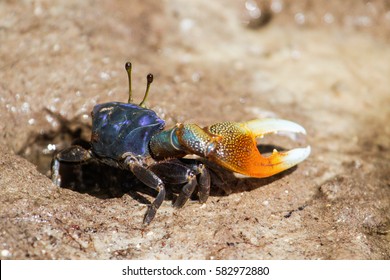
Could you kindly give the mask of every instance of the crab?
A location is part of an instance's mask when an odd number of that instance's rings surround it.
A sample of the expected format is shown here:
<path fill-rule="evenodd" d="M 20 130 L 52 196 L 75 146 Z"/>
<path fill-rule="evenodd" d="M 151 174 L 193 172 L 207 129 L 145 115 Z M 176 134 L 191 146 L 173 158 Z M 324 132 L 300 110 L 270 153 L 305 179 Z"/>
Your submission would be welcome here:
<path fill-rule="evenodd" d="M 296 148 L 289 151 L 279 152 L 274 150 L 271 155 L 266 157 L 261 155 L 257 147 L 256 139 L 261 138 L 266 134 L 282 131 L 305 134 L 305 129 L 298 124 L 287 120 L 266 118 L 253 120 L 245 122 L 221 122 L 203 128 L 196 124 L 187 124 L 179 123 L 169 129 L 165 129 L 165 122 L 152 110 L 147 108 L 145 104 L 153 78 L 152 74 L 147 74 L 147 84 L 144 98 L 139 105 L 133 103 L 132 96 L 131 78 L 132 64 L 128 61 L 125 65 L 129 82 L 129 97 L 127 103 L 119 102 L 111 102 L 95 105 L 92 112 L 92 133 L 89 150 L 77 145 L 71 146 L 62 150 L 54 156 L 51 164 L 52 180 L 57 186 L 61 185 L 60 163 L 81 164 L 91 161 L 96 161 L 103 164 L 130 171 L 145 185 L 157 191 L 157 195 L 148 208 L 143 220 L 144 224 L 149 224 L 154 218 L 166 195 L 166 186 L 171 184 L 182 185 L 179 195 L 172 205 L 177 208 L 182 207 L 197 189 L 199 203 L 205 203 L 209 197 L 211 181 L 209 168 L 206 162 L 212 162 L 230 171 L 245 176 L 259 178 L 269 177 L 295 166 L 307 158 L 310 153 L 310 146 L 303 148 Z"/>

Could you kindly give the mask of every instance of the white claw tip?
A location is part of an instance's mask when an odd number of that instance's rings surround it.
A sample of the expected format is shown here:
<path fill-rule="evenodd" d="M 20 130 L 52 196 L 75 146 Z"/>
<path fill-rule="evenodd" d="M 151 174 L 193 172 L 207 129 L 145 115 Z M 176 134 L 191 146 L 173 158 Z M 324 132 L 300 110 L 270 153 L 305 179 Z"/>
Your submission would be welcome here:
<path fill-rule="evenodd" d="M 283 132 L 298 133 L 305 135 L 306 135 L 306 130 L 300 125 L 296 123 L 287 120 L 277 119 L 256 119 L 258 120 L 253 120 L 246 123 L 246 124 L 251 131 L 257 135 L 257 137 L 260 137 L 266 134 Z"/>
<path fill-rule="evenodd" d="M 311 147 L 309 146 L 308 146 L 304 148 L 297 148 L 290 151 L 293 156 L 292 156 L 294 163 L 294 165 L 299 163 L 303 161 L 310 155 L 311 151 Z"/>

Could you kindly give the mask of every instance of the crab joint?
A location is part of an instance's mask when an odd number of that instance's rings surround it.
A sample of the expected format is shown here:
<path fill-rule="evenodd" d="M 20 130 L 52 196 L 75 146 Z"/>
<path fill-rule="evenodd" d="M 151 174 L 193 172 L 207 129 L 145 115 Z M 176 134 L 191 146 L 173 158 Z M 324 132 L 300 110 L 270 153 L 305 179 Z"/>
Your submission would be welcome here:
<path fill-rule="evenodd" d="M 195 154 L 202 157 L 207 158 L 209 154 L 213 153 L 214 150 L 217 145 L 218 137 L 209 133 L 197 125 L 195 124 L 177 124 L 174 128 L 160 133 L 154 136 L 151 140 L 149 145 L 151 153 L 154 157 L 159 159 L 177 157 L 182 157 L 188 154 Z"/>

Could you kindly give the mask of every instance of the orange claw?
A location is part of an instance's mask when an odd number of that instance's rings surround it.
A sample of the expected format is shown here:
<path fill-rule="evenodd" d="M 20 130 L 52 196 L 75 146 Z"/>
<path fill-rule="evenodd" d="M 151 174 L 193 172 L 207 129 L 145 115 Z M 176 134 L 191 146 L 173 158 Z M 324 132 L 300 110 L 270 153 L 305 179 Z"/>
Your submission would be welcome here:
<path fill-rule="evenodd" d="M 263 157 L 258 150 L 257 145 L 256 138 L 260 138 L 269 133 L 275 133 L 279 131 L 283 131 L 306 134 L 305 129 L 299 125 L 290 121 L 275 119 L 262 119 L 239 123 L 229 122 L 218 123 L 204 129 L 217 137 L 215 148 L 212 152 L 208 154 L 207 158 L 230 170 L 247 176 L 260 178 L 274 175 L 292 167 L 306 159 L 310 153 L 310 147 L 294 149 L 286 152 L 277 152 L 275 149 L 270 157 Z"/>
<path fill-rule="evenodd" d="M 170 130 L 165 131 L 152 138 L 150 145 L 151 151 L 155 158 L 161 158 L 182 157 L 188 154 L 194 154 L 207 159 L 220 165 L 231 171 L 247 176 L 260 178 L 274 175 L 292 167 L 306 159 L 310 153 L 310 147 L 294 149 L 286 152 L 278 152 L 275 150 L 269 157 L 263 157 L 258 150 L 257 145 L 256 138 L 260 138 L 269 133 L 275 133 L 280 131 L 306 134 L 305 129 L 301 126 L 290 121 L 275 119 L 259 119 L 246 122 L 225 122 L 214 124 L 208 127 L 202 128 L 195 124 L 179 124 Z"/>

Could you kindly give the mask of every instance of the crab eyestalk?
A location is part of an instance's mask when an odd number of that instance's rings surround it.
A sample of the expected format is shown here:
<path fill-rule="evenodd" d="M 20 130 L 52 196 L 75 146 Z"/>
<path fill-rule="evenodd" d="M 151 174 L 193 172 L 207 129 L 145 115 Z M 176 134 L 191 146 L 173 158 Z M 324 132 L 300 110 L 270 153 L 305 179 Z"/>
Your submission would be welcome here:
<path fill-rule="evenodd" d="M 132 73 L 132 66 L 131 62 L 126 62 L 125 67 L 127 73 L 129 85 L 129 92 L 128 103 L 133 103 L 132 94 L 132 81 L 131 77 Z M 147 76 L 147 84 L 145 94 L 143 99 L 139 105 L 141 107 L 146 107 L 145 104 L 146 99 L 147 99 L 151 83 L 153 82 L 153 75 L 149 73 Z"/>
<path fill-rule="evenodd" d="M 274 119 L 263 119 L 246 122 L 224 122 L 215 124 L 208 127 L 202 128 L 194 124 L 179 124 L 174 128 L 153 137 L 150 142 L 150 149 L 154 155 L 161 158 L 176 157 L 184 156 L 182 154 L 194 154 L 214 162 L 232 171 L 246 176 L 259 178 L 271 176 L 293 167 L 307 158 L 310 153 L 310 147 L 294 149 L 286 152 L 277 152 L 275 149 L 271 156 L 266 157 L 262 156 L 258 150 L 256 138 L 260 138 L 266 134 L 282 131 L 306 134 L 305 129 L 301 126 L 290 121 Z"/>
<path fill-rule="evenodd" d="M 126 62 L 125 67 L 128 77 L 129 85 L 129 94 L 128 103 L 132 103 L 132 84 L 131 80 L 132 64 L 130 62 Z"/>
<path fill-rule="evenodd" d="M 148 96 L 149 91 L 151 83 L 153 82 L 153 76 L 150 72 L 147 76 L 147 85 L 144 97 L 142 101 L 139 105 L 139 106 L 144 107 L 146 106 L 144 104 Z"/>

